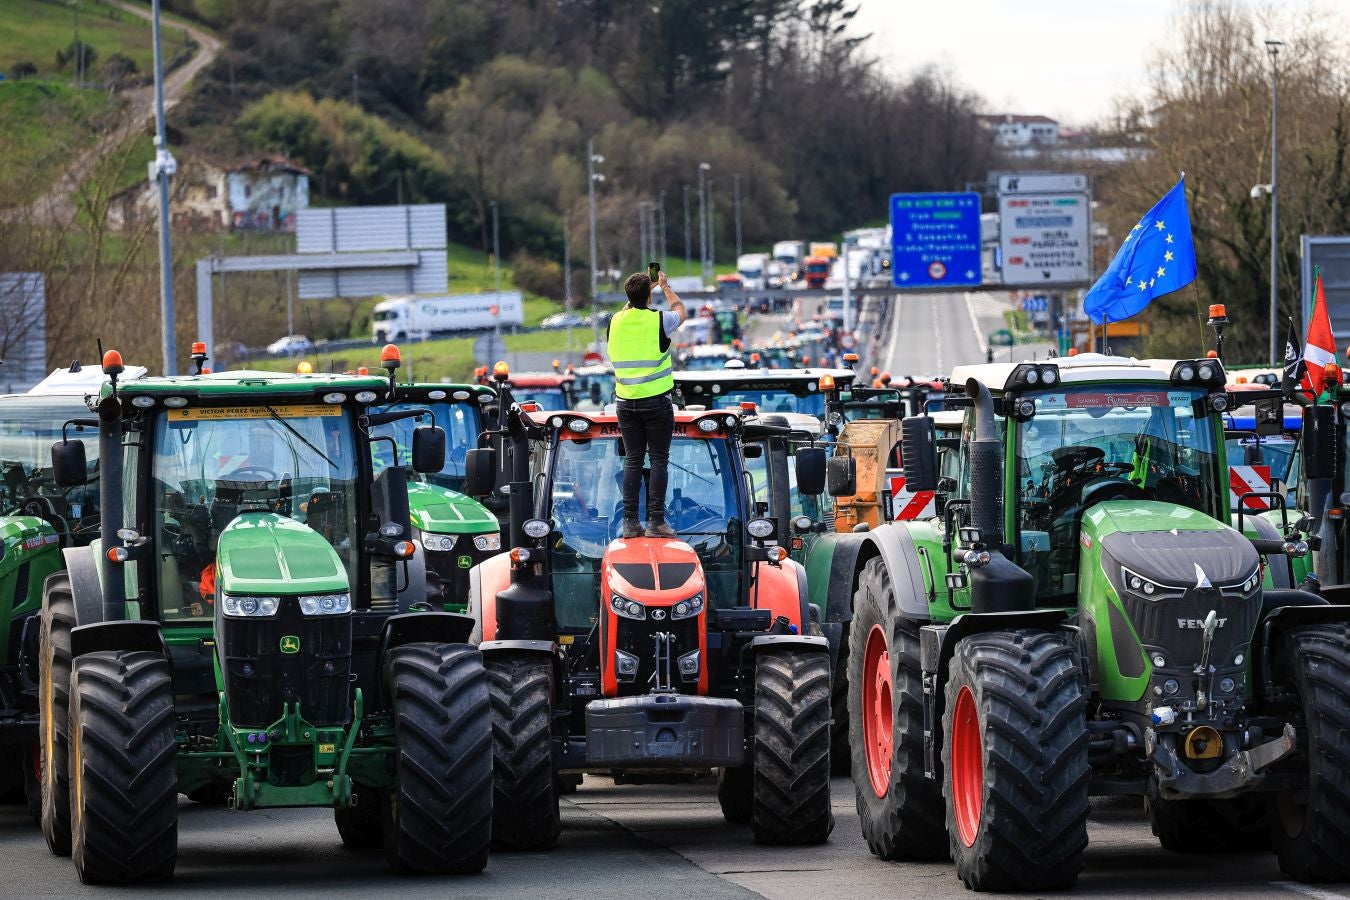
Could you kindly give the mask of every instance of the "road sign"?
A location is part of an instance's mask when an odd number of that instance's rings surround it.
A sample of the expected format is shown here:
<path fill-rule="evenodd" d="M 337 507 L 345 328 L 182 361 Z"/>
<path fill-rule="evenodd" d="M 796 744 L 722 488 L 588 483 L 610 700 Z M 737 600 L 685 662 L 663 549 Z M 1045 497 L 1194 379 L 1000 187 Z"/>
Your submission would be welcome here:
<path fill-rule="evenodd" d="M 892 267 L 893 285 L 898 288 L 916 288 L 978 286 L 981 282 L 981 257 L 980 198 L 976 193 L 921 193 L 892 195 L 890 203 L 892 232 Z"/>
<path fill-rule="evenodd" d="M 1007 329 L 999 329 L 992 332 L 988 335 L 987 342 L 990 346 L 1010 347 L 1014 345 L 1014 337 L 1011 331 Z"/>
<path fill-rule="evenodd" d="M 1303 328 L 1298 333 L 1306 332 L 1306 323 L 1310 321 L 1314 298 L 1314 266 L 1320 266 L 1333 333 L 1343 336 L 1350 334 L 1350 236 L 1319 236 L 1303 235 L 1301 259 Z"/>
<path fill-rule="evenodd" d="M 1025 174 L 1011 173 L 998 176 L 998 193 L 1080 193 L 1089 191 L 1087 175 L 1080 174 Z"/>
<path fill-rule="evenodd" d="M 1089 239 L 1090 195 L 1085 192 L 1073 193 L 999 193 L 1000 233 L 1003 282 L 1008 285 L 1065 285 L 1084 284 L 1089 281 L 1091 244 Z"/>

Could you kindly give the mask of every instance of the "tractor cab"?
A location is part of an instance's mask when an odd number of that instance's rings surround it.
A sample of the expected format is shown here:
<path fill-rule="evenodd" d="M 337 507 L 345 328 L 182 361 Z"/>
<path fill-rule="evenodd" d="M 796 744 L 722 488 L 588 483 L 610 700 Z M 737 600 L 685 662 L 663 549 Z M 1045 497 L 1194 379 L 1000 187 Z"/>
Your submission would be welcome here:
<path fill-rule="evenodd" d="M 676 355 L 676 369 L 690 372 L 707 371 L 719 371 L 725 368 L 728 361 L 735 360 L 744 364 L 744 355 L 739 348 L 727 343 L 695 345 L 685 348 Z"/>
<path fill-rule="evenodd" d="M 395 402 L 378 407 L 381 412 L 407 413 L 430 410 L 432 422 L 446 434 L 445 463 L 438 472 L 410 473 L 408 487 L 410 519 L 414 529 L 413 540 L 422 546 L 428 578 L 428 601 L 452 612 L 463 612 L 467 607 L 469 569 L 501 550 L 501 529 L 496 515 L 483 504 L 463 493 L 466 453 L 477 445 L 483 422 L 483 409 L 497 399 L 489 386 L 423 383 L 396 385 Z M 407 465 L 411 459 L 411 445 L 419 426 L 417 418 L 400 418 L 373 428 L 373 434 L 390 438 L 371 444 L 376 475 L 389 466 L 395 452 Z"/>
<path fill-rule="evenodd" d="M 511 373 L 509 383 L 517 402 L 535 404 L 539 410 L 558 411 L 572 409 L 579 398 L 576 387 L 576 378 L 573 374 L 555 372 L 527 373 Z"/>
<path fill-rule="evenodd" d="M 834 390 L 845 389 L 852 384 L 855 374 L 852 369 L 774 369 L 724 368 L 720 370 L 698 371 L 676 371 L 675 376 L 676 405 L 684 407 L 692 405 L 710 409 L 740 409 L 745 404 L 751 404 L 760 415 L 789 414 L 809 415 L 823 422 L 827 414 L 826 402 L 827 390 L 821 383 L 832 385 Z"/>
<path fill-rule="evenodd" d="M 579 411 L 599 411 L 615 400 L 615 374 L 612 364 L 595 364 L 572 367 L 568 370 L 576 377 L 575 392 L 576 400 L 573 407 Z"/>

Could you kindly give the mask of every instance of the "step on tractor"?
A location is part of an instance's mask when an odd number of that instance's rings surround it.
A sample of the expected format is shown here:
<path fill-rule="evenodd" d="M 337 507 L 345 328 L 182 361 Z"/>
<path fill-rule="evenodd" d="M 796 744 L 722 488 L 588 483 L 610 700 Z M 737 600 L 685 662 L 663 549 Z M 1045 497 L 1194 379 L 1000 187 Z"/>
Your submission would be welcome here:
<path fill-rule="evenodd" d="M 1141 796 L 1162 846 L 1182 853 L 1273 847 L 1283 871 L 1302 882 L 1345 878 L 1350 824 L 1350 714 L 1343 699 L 1350 684 L 1350 611 L 1302 589 L 1264 590 L 1262 569 L 1308 550 L 1302 539 L 1252 540 L 1232 527 L 1221 416 L 1232 404 L 1217 360 L 1156 361 L 1081 354 L 1043 363 L 973 365 L 955 370 L 943 406 L 965 413 L 954 476 L 938 477 L 939 454 L 931 417 L 910 417 L 902 423 L 903 465 L 911 487 L 938 491 L 935 518 L 887 524 L 863 533 L 825 535 L 813 552 L 829 553 L 830 607 L 849 609 L 848 700 L 854 783 L 863 834 L 872 852 L 885 859 L 953 859 L 959 879 L 976 890 L 1044 890 L 1071 886 L 1083 865 L 1090 795 Z"/>
<path fill-rule="evenodd" d="M 408 485 L 409 503 L 414 542 L 421 545 L 428 582 L 428 602 L 448 612 L 466 612 L 470 568 L 501 551 L 501 529 L 498 517 L 481 503 L 463 493 L 466 453 L 477 445 L 483 422 L 483 407 L 495 402 L 495 392 L 482 385 L 399 383 L 393 403 L 379 407 L 380 412 L 430 411 L 434 422 L 446 435 L 445 465 L 438 472 L 412 473 Z M 381 441 L 373 444 L 376 474 L 389 465 L 395 450 L 406 462 L 418 419 L 404 418 L 374 428 L 372 433 L 393 438 L 393 442 Z"/>
<path fill-rule="evenodd" d="M 429 609 L 421 549 L 412 541 L 404 460 L 375 474 L 370 443 L 386 441 L 371 430 L 402 418 L 432 418 L 427 410 L 372 411 L 393 389 L 395 359 L 383 378 L 243 372 L 151 378 L 119 385 L 121 357 L 109 350 L 102 366 L 111 379 L 96 403 L 100 531 L 88 546 L 64 549 L 62 566 L 43 585 L 39 659 L 43 829 L 52 852 L 70 856 L 85 883 L 154 881 L 172 877 L 177 857 L 178 794 L 227 802 L 235 810 L 287 807 L 332 807 L 343 843 L 353 848 L 380 848 L 397 873 L 472 872 L 486 866 L 491 821 L 491 733 L 486 676 L 467 617 Z M 82 442 L 64 437 L 51 446 L 53 480 L 65 489 L 88 481 L 89 466 Z M 429 474 L 443 467 L 444 433 L 426 424 L 410 437 L 411 468 Z"/>
<path fill-rule="evenodd" d="M 551 848 L 560 835 L 558 792 L 575 786 L 584 773 L 613 773 L 617 780 L 677 780 L 718 769 L 718 797 L 727 820 L 748 824 L 759 843 L 804 844 L 826 841 L 833 824 L 829 798 L 830 654 L 807 602 L 804 572 L 777 543 L 773 510 L 752 506 L 743 450 L 765 430 L 788 430 L 743 419 L 738 411 L 676 411 L 669 463 L 667 518 L 679 539 L 621 538 L 624 449 L 615 414 L 541 412 L 513 403 L 508 389 L 503 393 L 498 446 L 469 453 L 467 492 L 478 495 L 493 486 L 498 451 L 509 455 L 510 550 L 472 569 L 470 599 L 489 676 L 494 722 L 494 843 L 516 850 Z M 819 491 L 824 484 L 824 450 L 797 453 L 797 479 Z"/>
<path fill-rule="evenodd" d="M 92 382 L 76 363 L 71 370 L 58 370 L 31 393 L 0 397 L 0 803 L 24 803 L 37 820 L 41 807 L 38 699 L 40 615 L 45 578 L 63 568 L 61 549 L 86 546 L 99 534 L 97 426 L 84 398 L 86 390 L 98 391 L 101 373 L 94 368 Z M 59 485 L 54 478 L 50 454 L 51 443 L 64 438 L 85 445 L 88 472 L 77 484 Z"/>

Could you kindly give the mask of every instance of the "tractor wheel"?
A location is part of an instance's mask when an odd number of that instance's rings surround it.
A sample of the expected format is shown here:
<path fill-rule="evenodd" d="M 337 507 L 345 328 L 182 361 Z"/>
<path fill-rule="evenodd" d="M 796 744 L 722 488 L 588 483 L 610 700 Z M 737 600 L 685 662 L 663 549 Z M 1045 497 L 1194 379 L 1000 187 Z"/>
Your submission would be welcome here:
<path fill-rule="evenodd" d="M 40 630 L 39 679 L 39 742 L 41 781 L 41 827 L 50 850 L 56 856 L 69 856 L 71 852 L 71 832 L 69 782 L 69 694 L 72 667 L 70 634 L 75 622 L 74 603 L 68 576 L 64 572 L 49 576 L 44 587 L 44 599 Z"/>
<path fill-rule="evenodd" d="M 753 800 L 750 823 L 755 841 L 764 844 L 812 844 L 825 842 L 834 825 L 830 799 L 830 666 L 827 652 L 765 649 L 758 654 L 755 667 L 755 704 L 752 749 Z"/>
<path fill-rule="evenodd" d="M 551 658 L 538 654 L 517 655 L 493 653 L 486 659 L 492 710 L 493 846 L 506 850 L 544 850 L 556 846 L 561 830 L 557 785 L 553 770 L 551 730 L 553 687 L 553 667 Z"/>
<path fill-rule="evenodd" d="M 831 711 L 831 775 L 846 777 L 850 775 L 852 761 L 849 740 L 848 696 L 849 692 L 848 669 L 847 664 L 836 664 L 832 682 Z M 846 623 L 841 633 L 840 650 L 841 662 L 843 654 L 847 652 L 849 636 L 849 629 Z"/>
<path fill-rule="evenodd" d="M 740 766 L 720 768 L 718 774 L 717 797 L 725 820 L 735 824 L 745 824 L 750 822 L 752 814 L 754 794 L 753 766 L 749 763 Z"/>
<path fill-rule="evenodd" d="M 384 837 L 381 810 L 386 801 L 382 791 L 360 785 L 354 787 L 353 806 L 334 809 L 334 820 L 343 844 L 347 849 L 364 851 L 382 849 Z"/>
<path fill-rule="evenodd" d="M 1254 795 L 1222 800 L 1197 799 L 1179 800 L 1148 799 L 1146 805 L 1152 830 L 1165 850 L 1189 854 L 1262 851 L 1271 849 L 1270 833 L 1266 818 L 1265 799 Z"/>
<path fill-rule="evenodd" d="M 959 877 L 970 890 L 1044 890 L 1072 887 L 1082 866 L 1087 837 L 1089 767 L 1085 707 L 1075 647 L 1057 634 L 1025 630 L 977 634 L 959 641 L 951 661 L 945 697 L 943 762 L 949 844 Z"/>
<path fill-rule="evenodd" d="M 1350 846 L 1350 706 L 1346 702 L 1345 686 L 1350 683 L 1350 625 L 1338 623 L 1305 626 L 1288 630 L 1280 644 L 1284 659 L 1275 660 L 1275 671 L 1292 681 L 1301 703 L 1302 725 L 1299 731 L 1297 765 L 1303 766 L 1307 781 L 1306 790 L 1282 792 L 1271 801 L 1270 816 L 1273 842 L 1282 872 L 1302 882 L 1343 881 L 1350 877 L 1350 862 L 1345 849 Z"/>
<path fill-rule="evenodd" d="M 174 701 L 169 663 L 159 652 L 92 652 L 77 659 L 71 683 L 70 765 L 72 805 L 72 856 L 81 881 L 86 884 L 162 881 L 172 877 L 176 863 L 178 809 Z"/>
<path fill-rule="evenodd" d="M 871 852 L 884 860 L 947 860 L 950 848 L 943 825 L 943 803 L 939 782 L 925 775 L 924 701 L 919 653 L 918 623 L 900 616 L 893 583 L 880 556 L 865 564 L 855 595 L 848 661 L 850 739 L 856 799 L 862 830 Z"/>
<path fill-rule="evenodd" d="M 476 873 L 486 867 L 491 842 L 492 808 L 491 731 L 487 685 L 481 653 L 471 645 L 416 643 L 390 649 L 385 662 L 386 696 L 391 697 L 397 749 L 395 786 L 382 794 L 383 842 L 388 862 L 396 873 Z"/>
<path fill-rule="evenodd" d="M 25 787 L 25 795 L 27 808 L 36 825 L 41 828 L 42 820 L 42 770 L 40 745 L 37 741 L 25 745 L 26 755 L 24 761 Z"/>

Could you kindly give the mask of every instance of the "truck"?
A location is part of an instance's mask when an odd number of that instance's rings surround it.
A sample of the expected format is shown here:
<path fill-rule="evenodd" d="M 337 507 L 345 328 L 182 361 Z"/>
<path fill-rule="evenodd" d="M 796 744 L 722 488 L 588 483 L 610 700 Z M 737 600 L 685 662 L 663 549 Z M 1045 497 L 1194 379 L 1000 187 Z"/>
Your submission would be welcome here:
<path fill-rule="evenodd" d="M 806 256 L 806 243 L 799 240 L 778 241 L 773 245 L 772 252 L 773 259 L 785 265 L 789 270 L 791 276 L 799 272 Z"/>
<path fill-rule="evenodd" d="M 809 256 L 816 257 L 824 257 L 832 260 L 839 256 L 838 246 L 833 242 L 813 242 L 810 246 Z"/>
<path fill-rule="evenodd" d="M 826 282 L 830 275 L 832 264 L 832 257 L 813 254 L 805 259 L 803 270 L 803 280 L 807 288 L 824 288 Z"/>
<path fill-rule="evenodd" d="M 376 304 L 372 316 L 372 341 L 376 344 L 406 340 L 411 337 L 425 337 L 442 333 L 493 328 L 497 325 L 523 325 L 523 297 L 519 290 L 443 296 L 402 296 L 390 297 Z"/>
<path fill-rule="evenodd" d="M 737 260 L 737 271 L 742 278 L 744 290 L 757 291 L 763 290 L 767 287 L 768 267 L 771 261 L 767 254 L 758 253 L 740 255 Z"/>

